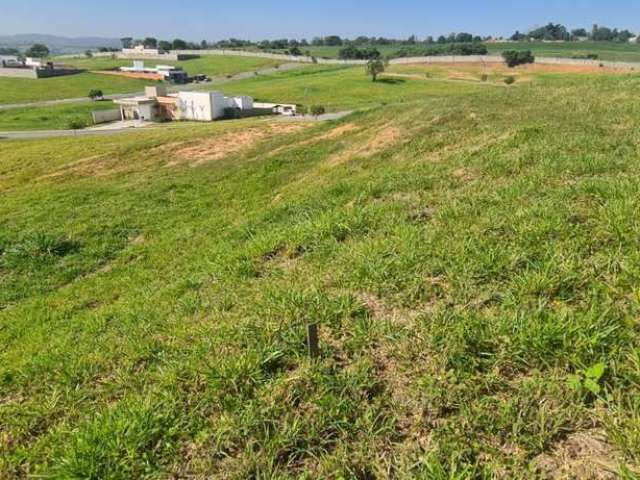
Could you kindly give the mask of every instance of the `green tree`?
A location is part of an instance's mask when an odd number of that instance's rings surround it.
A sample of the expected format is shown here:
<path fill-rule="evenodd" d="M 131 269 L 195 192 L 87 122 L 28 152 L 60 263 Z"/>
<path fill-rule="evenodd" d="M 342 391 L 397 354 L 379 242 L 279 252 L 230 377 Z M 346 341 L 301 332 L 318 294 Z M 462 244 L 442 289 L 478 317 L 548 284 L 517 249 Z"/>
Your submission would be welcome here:
<path fill-rule="evenodd" d="M 132 47 L 133 42 L 133 38 L 131 37 L 124 37 L 120 39 L 120 43 L 121 42 L 123 48 L 127 49 Z"/>
<path fill-rule="evenodd" d="M 142 42 L 145 48 L 157 48 L 158 44 L 158 40 L 156 38 L 152 37 L 146 37 Z"/>
<path fill-rule="evenodd" d="M 377 82 L 377 76 L 385 71 L 385 66 L 382 60 L 378 58 L 372 58 L 367 62 L 366 67 L 366 71 L 367 75 L 371 76 L 373 82 Z"/>
<path fill-rule="evenodd" d="M 186 49 L 187 45 L 185 41 L 181 39 L 174 39 L 173 42 L 173 49 L 176 50 L 182 50 Z"/>
<path fill-rule="evenodd" d="M 509 51 L 505 51 L 502 55 L 506 63 L 509 68 L 513 68 L 519 65 L 534 63 L 535 59 L 531 51 L 521 51 L 511 50 Z"/>
<path fill-rule="evenodd" d="M 38 58 L 47 58 L 50 54 L 50 50 L 46 45 L 42 44 L 34 44 L 25 52 L 25 56 L 29 57 Z"/>
<path fill-rule="evenodd" d="M 93 100 L 102 100 L 104 97 L 102 90 L 98 89 L 91 89 L 88 96 Z"/>
<path fill-rule="evenodd" d="M 168 51 L 172 49 L 172 43 L 164 40 L 160 41 L 159 40 L 158 47 L 160 49 L 166 51 Z"/>
<path fill-rule="evenodd" d="M 92 58 L 93 56 L 93 52 L 90 50 L 86 50 L 85 55 L 88 58 Z"/>

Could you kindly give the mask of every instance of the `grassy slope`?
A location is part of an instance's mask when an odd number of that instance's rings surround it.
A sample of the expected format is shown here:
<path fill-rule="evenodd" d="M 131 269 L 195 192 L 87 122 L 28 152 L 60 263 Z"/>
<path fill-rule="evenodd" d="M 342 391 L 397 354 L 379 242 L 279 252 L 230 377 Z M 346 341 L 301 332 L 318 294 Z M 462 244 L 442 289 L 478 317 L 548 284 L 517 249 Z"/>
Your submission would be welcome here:
<path fill-rule="evenodd" d="M 439 81 L 427 82 L 413 79 L 391 78 L 374 83 L 368 80 L 362 67 L 309 67 L 304 69 L 273 75 L 263 75 L 253 78 L 216 86 L 214 88 L 229 94 L 243 94 L 252 95 L 258 100 L 288 103 L 296 103 L 308 106 L 319 104 L 325 105 L 329 110 L 334 111 L 364 107 L 382 103 L 399 103 L 436 96 L 458 95 L 478 91 L 481 85 L 459 85 L 453 89 L 449 82 Z"/>
<path fill-rule="evenodd" d="M 217 77 L 229 75 L 272 67 L 283 62 L 276 60 L 252 57 L 228 56 L 202 56 L 201 58 L 188 60 L 179 62 L 152 60 L 147 60 L 145 64 L 152 66 L 158 63 L 182 66 L 190 75 L 201 74 L 205 74 L 213 77 Z M 132 66 L 132 60 L 113 59 L 106 57 L 96 57 L 89 59 L 85 58 L 69 59 L 65 59 L 64 62 L 80 68 L 93 70 L 108 69 L 124 66 Z"/>
<path fill-rule="evenodd" d="M 82 120 L 87 125 L 92 125 L 92 121 L 91 111 L 114 109 L 115 105 L 110 101 L 95 102 L 78 104 L 59 105 L 44 107 L 40 107 L 18 108 L 6 110 L 0 110 L 0 131 L 46 130 L 59 129 L 65 129 L 69 128 L 69 123 L 73 120 Z"/>
<path fill-rule="evenodd" d="M 77 98 L 86 97 L 91 89 L 101 89 L 105 95 L 118 93 L 137 92 L 144 90 L 144 86 L 149 84 L 149 81 L 143 81 L 90 73 L 89 72 L 70 76 L 42 79 L 0 78 L 0 104 L 13 104 L 70 98 Z"/>
<path fill-rule="evenodd" d="M 263 120 L 176 127 L 173 131 L 136 132 L 116 137 L 1 143 L 0 157 L 0 345 L 0 477 L 42 472 L 62 478 L 132 478 L 189 474 L 238 477 L 376 477 L 467 478 L 500 474 L 510 478 L 530 478 L 535 465 L 554 465 L 556 451 L 568 446 L 575 432 L 582 432 L 604 461 L 632 465 L 640 463 L 640 360 L 638 356 L 639 149 L 637 79 L 603 77 L 485 90 L 480 94 L 429 96 L 410 105 L 388 106 L 344 120 L 329 138 L 320 136 L 337 125 L 321 124 L 301 133 L 277 136 L 227 158 L 197 166 L 165 166 L 180 157 L 181 143 L 198 145 L 202 139 L 224 139 L 228 129 L 245 132 L 267 128 Z M 605 367 L 599 394 L 569 388 L 570 377 L 602 361 Z M 304 355 L 302 324 L 308 320 L 321 324 L 322 359 L 312 364 Z M 578 450 L 577 467 L 591 465 L 595 454 Z"/>

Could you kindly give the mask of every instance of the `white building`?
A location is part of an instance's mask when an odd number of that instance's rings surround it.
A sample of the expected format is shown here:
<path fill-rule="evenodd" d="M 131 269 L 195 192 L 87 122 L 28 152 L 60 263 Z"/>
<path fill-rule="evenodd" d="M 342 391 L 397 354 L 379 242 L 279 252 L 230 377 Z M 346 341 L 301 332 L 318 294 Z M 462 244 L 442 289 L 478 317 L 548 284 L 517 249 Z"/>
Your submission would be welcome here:
<path fill-rule="evenodd" d="M 46 65 L 46 61 L 41 58 L 26 57 L 25 61 L 25 65 L 27 66 L 34 67 L 42 67 Z"/>
<path fill-rule="evenodd" d="M 224 118 L 228 115 L 228 108 L 236 111 L 249 112 L 253 110 L 253 99 L 247 96 L 227 97 L 220 92 L 215 91 L 209 92 L 188 92 L 184 91 L 167 95 L 163 86 L 146 87 L 145 96 L 122 99 L 113 101 L 120 107 L 122 119 L 130 120 L 131 119 L 149 121 L 186 120 L 197 121 L 212 121 Z"/>

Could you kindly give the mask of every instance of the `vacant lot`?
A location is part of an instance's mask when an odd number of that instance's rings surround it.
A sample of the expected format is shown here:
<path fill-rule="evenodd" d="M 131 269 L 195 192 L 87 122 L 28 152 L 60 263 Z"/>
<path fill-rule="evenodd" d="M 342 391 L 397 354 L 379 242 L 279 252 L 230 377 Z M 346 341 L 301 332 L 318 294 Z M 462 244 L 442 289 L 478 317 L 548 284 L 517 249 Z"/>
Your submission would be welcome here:
<path fill-rule="evenodd" d="M 411 83 L 371 87 L 399 89 L 387 104 L 327 125 L 258 120 L 195 125 L 108 137 L 0 143 L 0 417 L 0 477 L 109 478 L 211 477 L 216 478 L 532 478 L 536 472 L 543 478 L 631 478 L 640 463 L 639 251 L 640 147 L 638 81 L 635 77 L 582 76 L 509 88 L 423 81 L 438 88 L 420 94 Z M 354 70 L 287 77 L 288 88 L 270 78 L 241 84 L 257 93 L 323 101 L 335 107 L 359 103 Z M 320 325 L 321 359 L 309 361 L 304 348 L 304 325 L 309 321 Z"/>
<path fill-rule="evenodd" d="M 363 67 L 310 66 L 305 68 L 280 74 L 262 75 L 245 80 L 233 82 L 213 87 L 229 94 L 244 94 L 251 95 L 258 100 L 301 104 L 307 106 L 318 104 L 326 106 L 329 110 L 334 111 L 391 103 L 406 102 L 431 97 L 454 96 L 476 92 L 480 87 L 476 85 L 460 85 L 453 89 L 448 82 L 438 81 L 428 83 L 411 78 L 381 78 L 379 82 L 373 83 L 365 74 Z"/>
<path fill-rule="evenodd" d="M 145 66 L 155 66 L 156 64 L 171 65 L 178 65 L 185 69 L 190 75 L 203 74 L 213 77 L 222 77 L 243 72 L 248 72 L 276 66 L 283 62 L 275 60 L 253 57 L 229 56 L 202 56 L 201 58 L 182 61 L 178 62 L 159 60 L 145 60 Z M 80 68 L 91 70 L 99 70 L 115 68 L 122 66 L 132 66 L 133 60 L 114 59 L 107 57 L 96 57 L 90 58 L 65 59 L 64 62 Z"/>
<path fill-rule="evenodd" d="M 0 131 L 46 130 L 56 129 L 68 129 L 71 121 L 79 121 L 87 125 L 92 125 L 92 121 L 91 111 L 113 109 L 117 107 L 110 101 L 101 101 L 97 102 L 39 107 L 18 108 L 5 110 L 0 110 Z"/>
<path fill-rule="evenodd" d="M 89 72 L 76 75 L 45 79 L 32 79 L 0 78 L 0 104 L 15 104 L 58 99 L 86 97 L 91 89 L 101 89 L 105 95 L 120 93 L 134 93 L 143 91 L 145 86 L 149 84 L 149 80 L 139 80 L 98 74 Z M 179 63 L 191 74 L 196 74 L 200 73 L 212 76 L 225 76 L 246 71 L 252 71 L 277 65 L 276 61 L 242 57 L 218 57 L 210 56 Z M 131 65 L 132 61 L 113 60 L 109 58 L 93 58 L 91 59 L 64 59 L 65 63 L 72 64 L 85 69 L 96 70 L 124 65 Z M 150 65 L 168 62 L 148 61 Z"/>

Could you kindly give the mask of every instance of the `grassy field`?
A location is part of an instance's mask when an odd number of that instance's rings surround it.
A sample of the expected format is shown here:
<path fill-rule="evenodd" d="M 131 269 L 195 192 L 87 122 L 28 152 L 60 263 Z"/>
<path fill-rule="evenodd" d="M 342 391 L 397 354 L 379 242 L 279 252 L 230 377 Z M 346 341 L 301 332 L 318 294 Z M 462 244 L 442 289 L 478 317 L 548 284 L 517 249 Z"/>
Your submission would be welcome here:
<path fill-rule="evenodd" d="M 181 62 L 153 60 L 147 60 L 145 63 L 151 67 L 159 63 L 170 65 L 179 65 L 191 75 L 202 74 L 212 77 L 222 77 L 244 72 L 249 72 L 275 66 L 282 63 L 281 61 L 254 57 L 228 56 L 202 56 L 201 58 L 182 61 Z M 82 69 L 95 70 L 111 69 L 123 66 L 132 66 L 132 60 L 113 59 L 108 57 L 95 57 L 90 59 L 86 58 L 64 59 L 64 63 L 70 64 Z"/>
<path fill-rule="evenodd" d="M 6 110 L 0 110 L 0 131 L 50 130 L 64 129 L 68 129 L 70 122 L 77 120 L 81 121 L 88 126 L 93 122 L 91 112 L 97 110 L 103 110 L 114 109 L 115 105 L 110 101 L 102 101 L 97 102 L 39 107 L 18 108 Z"/>
<path fill-rule="evenodd" d="M 373 83 L 366 75 L 363 67 L 354 67 L 317 66 L 271 75 L 261 75 L 254 78 L 217 85 L 212 88 L 231 94 L 244 94 L 253 96 L 257 100 L 301 104 L 307 106 L 318 104 L 326 106 L 329 111 L 337 111 L 390 103 L 406 102 L 424 98 L 466 94 L 478 91 L 483 85 L 460 85 L 456 88 L 451 88 L 450 82 L 434 80 L 430 82 L 409 78 L 382 77 L 379 82 Z M 208 89 L 213 87 L 202 87 Z"/>
<path fill-rule="evenodd" d="M 437 90 L 402 93 L 408 101 L 378 106 L 334 123 L 292 123 L 258 119 L 200 125 L 176 124 L 170 128 L 101 138 L 71 138 L 0 143 L 0 415 L 0 477 L 95 478 L 404 478 L 443 479 L 508 478 L 633 478 L 640 464 L 639 244 L 640 149 L 638 77 L 582 76 L 496 88 L 451 81 L 426 82 Z M 352 71 L 336 70 L 341 88 L 312 94 L 335 107 L 360 104 Z M 279 88 L 272 78 L 241 85 L 279 95 L 282 88 L 302 96 L 305 79 L 289 75 Z M 315 362 L 306 356 L 304 325 L 319 323 L 321 355 Z M 410 83 L 372 87 L 409 88 Z M 317 74 L 329 86 L 328 72 Z"/>
<path fill-rule="evenodd" d="M 142 91 L 149 81 L 103 75 L 89 72 L 76 75 L 46 79 L 32 79 L 0 78 L 0 104 L 15 104 L 69 98 L 78 98 L 87 96 L 91 89 L 101 89 L 105 95 L 120 93 L 134 93 Z M 191 74 L 205 74 L 213 77 L 218 76 L 225 76 L 247 71 L 253 71 L 277 65 L 277 61 L 248 57 L 222 57 L 210 56 L 178 63 Z M 113 60 L 109 58 L 96 57 L 91 59 L 82 58 L 76 59 L 64 59 L 65 63 L 74 65 L 79 68 L 96 70 L 111 68 L 124 65 L 131 65 L 132 61 Z M 178 62 L 161 62 L 173 64 Z"/>
<path fill-rule="evenodd" d="M 99 88 L 106 95 L 120 93 L 139 92 L 144 90 L 144 86 L 149 84 L 149 81 L 123 78 L 97 74 L 87 72 L 70 76 L 39 79 L 0 78 L 0 104 L 11 104 L 30 103 L 39 101 L 87 97 L 90 90 Z"/>
<path fill-rule="evenodd" d="M 503 43 L 486 44 L 490 54 L 500 54 L 504 51 L 513 49 L 532 50 L 536 56 L 546 56 L 572 57 L 576 55 L 583 55 L 591 53 L 598 54 L 601 60 L 640 62 L 640 45 L 636 44 L 609 42 L 575 42 L 557 43 L 535 42 L 509 42 Z M 337 58 L 341 47 L 311 47 L 303 49 L 309 51 L 312 56 L 330 58 Z M 393 56 L 401 47 L 395 46 L 381 45 L 376 47 L 384 56 Z"/>
<path fill-rule="evenodd" d="M 513 49 L 520 50 L 531 50 L 536 56 L 559 57 L 571 57 L 589 54 L 597 54 L 600 60 L 613 61 L 619 61 L 640 62 L 640 45 L 636 44 L 612 42 L 576 42 L 556 43 L 534 42 L 511 42 L 507 43 L 486 44 L 491 54 L 500 54 L 504 51 Z"/>

